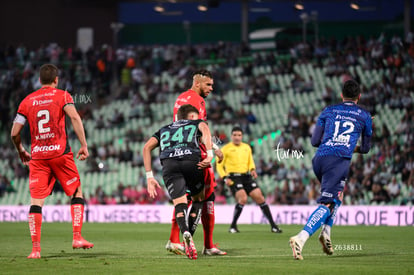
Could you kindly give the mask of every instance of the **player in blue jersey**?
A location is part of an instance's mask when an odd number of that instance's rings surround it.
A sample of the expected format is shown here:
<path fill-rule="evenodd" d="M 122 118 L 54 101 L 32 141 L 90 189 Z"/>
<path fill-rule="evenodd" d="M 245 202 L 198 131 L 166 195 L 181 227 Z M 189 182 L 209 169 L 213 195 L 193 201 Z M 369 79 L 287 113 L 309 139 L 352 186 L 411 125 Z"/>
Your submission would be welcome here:
<path fill-rule="evenodd" d="M 310 216 L 302 231 L 298 234 L 290 238 L 290 245 L 292 249 L 294 258 L 298 260 L 303 260 L 302 254 L 302 250 L 308 238 L 314 234 L 321 226 L 322 228 L 319 238 L 325 253 L 329 255 L 333 255 L 333 249 L 330 237 L 331 228 L 338 209 L 342 202 L 344 186 L 348 175 L 351 159 L 354 152 L 364 154 L 370 150 L 370 142 L 372 134 L 372 119 L 370 113 L 356 104 L 360 98 L 360 88 L 358 83 L 353 80 L 349 80 L 344 83 L 341 96 L 343 100 L 342 104 L 333 105 L 326 107 L 320 115 L 311 140 L 312 145 L 318 148 L 312 162 L 314 172 L 321 184 L 321 194 L 318 200 L 319 206 Z M 359 146 L 356 145 L 361 136 L 361 141 Z"/>

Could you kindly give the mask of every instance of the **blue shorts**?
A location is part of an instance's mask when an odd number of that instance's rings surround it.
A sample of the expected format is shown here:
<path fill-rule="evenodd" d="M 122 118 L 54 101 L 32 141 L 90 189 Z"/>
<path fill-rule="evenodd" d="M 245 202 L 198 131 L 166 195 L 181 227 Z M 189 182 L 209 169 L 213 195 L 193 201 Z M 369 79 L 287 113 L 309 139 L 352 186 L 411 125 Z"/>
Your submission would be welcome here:
<path fill-rule="evenodd" d="M 339 196 L 343 190 L 348 176 L 350 164 L 350 159 L 334 156 L 315 156 L 312 161 L 313 167 L 314 172 L 321 184 L 321 195 L 317 201 L 319 203 L 331 203 L 338 199 Z"/>

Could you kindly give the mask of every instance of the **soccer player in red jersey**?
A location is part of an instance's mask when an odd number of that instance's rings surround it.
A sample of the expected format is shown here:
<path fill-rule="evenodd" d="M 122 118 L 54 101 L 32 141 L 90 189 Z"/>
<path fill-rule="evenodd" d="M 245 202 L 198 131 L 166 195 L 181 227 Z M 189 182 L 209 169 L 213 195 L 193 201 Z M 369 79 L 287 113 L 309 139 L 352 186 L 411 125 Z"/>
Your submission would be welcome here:
<path fill-rule="evenodd" d="M 42 217 L 42 209 L 46 197 L 52 192 L 56 179 L 58 179 L 67 195 L 72 197 L 71 204 L 71 210 L 73 233 L 72 247 L 76 249 L 81 248 L 85 249 L 92 248 L 93 244 L 85 240 L 81 235 L 84 211 L 84 201 L 78 171 L 74 161 L 74 157 L 68 142 L 65 126 L 65 119 L 66 115 L 70 118 L 75 132 L 80 142 L 81 146 L 76 156 L 80 160 L 84 160 L 89 156 L 84 129 L 81 119 L 75 108 L 73 99 L 68 92 L 58 89 L 58 68 L 51 64 L 46 64 L 40 67 L 40 80 L 42 87 L 38 90 L 30 94 L 20 103 L 11 132 L 11 138 L 23 164 L 29 165 L 29 185 L 31 197 L 31 205 L 28 218 L 33 248 L 28 258 L 40 258 L 40 248 Z M 31 153 L 27 152 L 22 144 L 20 134 L 26 122 L 29 123 L 31 138 Z"/>
<path fill-rule="evenodd" d="M 199 70 L 193 73 L 193 80 L 192 87 L 187 91 L 179 95 L 174 105 L 174 109 L 173 113 L 175 122 L 178 109 L 183 105 L 188 104 L 193 105 L 199 112 L 199 118 L 207 121 L 207 116 L 204 97 L 205 98 L 212 92 L 214 82 L 211 72 L 204 70 Z M 205 191 L 205 199 L 202 211 L 202 217 L 201 217 L 204 235 L 204 246 L 202 254 L 207 255 L 226 255 L 227 253 L 217 248 L 213 243 L 213 233 L 215 221 L 214 206 L 214 190 L 217 185 L 215 181 L 213 167 L 209 167 L 204 169 Z M 180 242 L 179 236 L 180 232 L 179 228 L 175 219 L 175 215 L 173 215 L 171 232 L 169 240 L 166 246 L 167 250 L 174 253 L 184 255 L 183 247 Z M 222 154 L 219 148 L 214 143 L 213 148 L 217 156 L 222 160 Z M 207 154 L 203 145 L 199 145 L 202 151 L 202 158 L 206 158 Z"/>

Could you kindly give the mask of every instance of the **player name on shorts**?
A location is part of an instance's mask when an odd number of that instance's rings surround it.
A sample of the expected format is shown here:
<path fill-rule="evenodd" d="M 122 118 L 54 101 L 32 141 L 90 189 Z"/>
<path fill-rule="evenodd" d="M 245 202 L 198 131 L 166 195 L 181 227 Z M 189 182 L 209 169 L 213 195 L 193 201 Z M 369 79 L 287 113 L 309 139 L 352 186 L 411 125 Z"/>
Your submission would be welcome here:
<path fill-rule="evenodd" d="M 36 146 L 32 149 L 32 153 L 41 152 L 51 151 L 60 150 L 61 146 L 59 145 L 50 145 L 48 146 Z"/>
<path fill-rule="evenodd" d="M 282 148 L 280 148 L 280 143 L 278 143 L 276 150 L 275 149 L 277 156 L 278 160 L 281 161 L 281 159 L 291 159 L 289 158 L 299 159 L 304 158 L 303 151 L 301 150 L 294 150 L 288 149 L 286 150 Z"/>

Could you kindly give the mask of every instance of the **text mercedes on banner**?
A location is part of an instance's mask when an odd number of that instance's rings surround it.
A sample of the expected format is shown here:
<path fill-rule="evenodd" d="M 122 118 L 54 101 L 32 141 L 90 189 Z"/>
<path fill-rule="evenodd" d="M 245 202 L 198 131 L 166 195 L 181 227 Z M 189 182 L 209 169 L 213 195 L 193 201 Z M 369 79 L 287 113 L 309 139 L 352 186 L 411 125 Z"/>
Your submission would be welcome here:
<path fill-rule="evenodd" d="M 90 222 L 107 223 L 111 222 L 138 223 L 170 223 L 173 206 L 168 205 L 91 205 L 85 207 L 85 221 Z M 361 225 L 384 226 L 414 226 L 414 207 L 408 206 L 342 206 L 338 213 L 335 222 L 336 225 Z M 305 224 L 310 213 L 314 210 L 314 206 L 282 206 L 270 205 L 274 220 L 278 224 Z M 26 222 L 28 214 L 29 206 L 0 206 L 0 222 Z M 71 222 L 70 209 L 65 205 L 54 206 L 46 205 L 42 211 L 44 222 Z M 239 219 L 239 224 L 263 224 L 268 222 L 259 208 L 253 205 L 246 205 Z M 230 205 L 215 205 L 216 224 L 230 224 L 234 207 Z"/>

